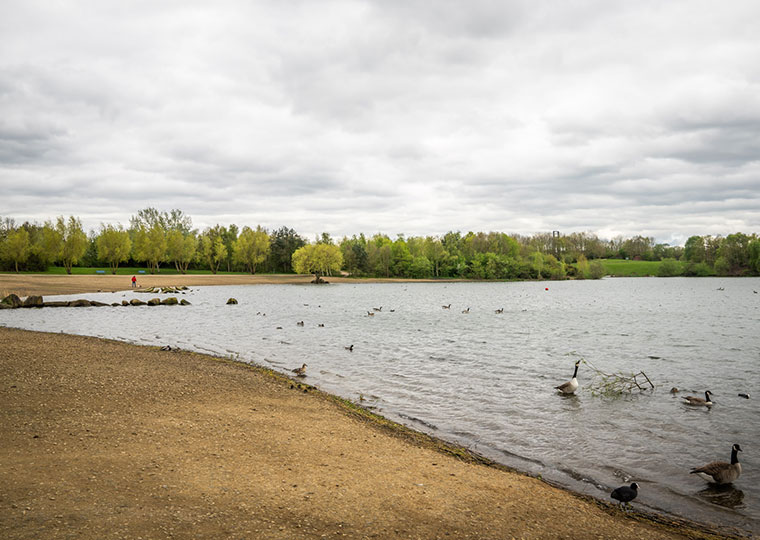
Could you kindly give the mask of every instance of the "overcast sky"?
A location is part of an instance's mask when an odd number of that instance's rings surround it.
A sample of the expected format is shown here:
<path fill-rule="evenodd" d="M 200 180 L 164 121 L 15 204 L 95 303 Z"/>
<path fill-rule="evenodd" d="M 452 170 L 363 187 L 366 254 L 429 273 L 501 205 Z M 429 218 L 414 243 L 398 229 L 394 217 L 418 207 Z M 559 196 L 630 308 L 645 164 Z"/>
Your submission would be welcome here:
<path fill-rule="evenodd" d="M 59 215 L 79 215 L 87 229 L 108 223 L 128 225 L 130 216 L 147 206 L 182 209 L 199 229 L 218 223 L 278 228 L 285 224 L 309 239 L 324 230 L 337 237 L 359 233 L 439 235 L 451 230 L 518 233 L 591 231 L 604 238 L 642 234 L 677 245 L 693 234 L 760 233 L 760 1 L 566 1 L 546 2 L 407 0 L 347 1 L 0 1 L 0 217 L 41 222 Z"/>

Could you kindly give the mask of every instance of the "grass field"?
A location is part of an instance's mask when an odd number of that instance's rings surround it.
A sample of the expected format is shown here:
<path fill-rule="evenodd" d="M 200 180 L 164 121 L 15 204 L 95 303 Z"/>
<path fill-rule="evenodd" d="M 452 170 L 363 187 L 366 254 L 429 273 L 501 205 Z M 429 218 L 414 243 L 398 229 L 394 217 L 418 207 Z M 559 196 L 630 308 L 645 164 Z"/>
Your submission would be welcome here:
<path fill-rule="evenodd" d="M 607 275 L 622 277 L 632 277 L 657 276 L 661 261 L 644 261 L 613 259 L 605 259 L 601 261 Z M 680 262 L 676 263 L 682 266 Z"/>

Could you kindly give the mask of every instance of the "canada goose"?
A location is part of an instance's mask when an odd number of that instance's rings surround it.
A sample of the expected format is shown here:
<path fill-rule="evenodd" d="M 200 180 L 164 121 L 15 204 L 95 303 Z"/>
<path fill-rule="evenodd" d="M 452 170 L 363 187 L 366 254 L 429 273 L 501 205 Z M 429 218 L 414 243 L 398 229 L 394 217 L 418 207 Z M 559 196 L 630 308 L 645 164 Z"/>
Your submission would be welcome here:
<path fill-rule="evenodd" d="M 352 352 L 353 350 L 354 345 L 352 344 L 349 346 L 345 346 L 344 348 L 349 351 Z"/>
<path fill-rule="evenodd" d="M 470 312 L 470 308 L 468 307 L 464 310 L 462 310 L 463 315 L 464 314 L 468 314 Z"/>
<path fill-rule="evenodd" d="M 577 374 L 580 361 L 579 359 L 575 364 L 574 372 L 571 380 L 560 385 L 554 388 L 557 389 L 564 394 L 572 394 L 576 391 L 578 387 Z"/>
<path fill-rule="evenodd" d="M 495 312 L 497 314 L 503 314 L 504 310 L 504 308 L 498 308 L 500 309 L 496 309 Z"/>
<path fill-rule="evenodd" d="M 375 313 L 373 312 L 368 311 L 367 314 L 368 317 L 371 317 L 375 315 Z"/>
<path fill-rule="evenodd" d="M 377 312 L 381 312 L 382 310 L 382 306 L 378 307 L 380 308 L 374 307 L 372 309 Z"/>
<path fill-rule="evenodd" d="M 709 390 L 705 392 L 705 399 L 699 397 L 691 396 L 682 396 L 686 403 L 686 404 L 694 406 L 703 406 L 710 407 L 714 404 L 712 403 L 711 398 L 712 393 Z"/>
<path fill-rule="evenodd" d="M 692 469 L 689 474 L 697 474 L 709 481 L 713 481 L 718 484 L 727 484 L 731 483 L 741 475 L 742 470 L 741 465 L 738 460 L 738 452 L 743 451 L 738 443 L 732 446 L 731 459 L 730 463 L 718 461 L 709 463 L 701 467 Z"/>
<path fill-rule="evenodd" d="M 295 323 L 299 326 L 304 326 L 304 321 L 298 321 L 300 322 Z"/>
<path fill-rule="evenodd" d="M 617 488 L 613 490 L 610 496 L 614 499 L 620 501 L 620 505 L 628 504 L 637 497 L 638 493 L 638 484 L 634 482 L 628 486 L 622 486 Z"/>
<path fill-rule="evenodd" d="M 741 397 L 745 399 L 750 399 L 750 395 L 747 393 L 740 393 L 739 392 L 738 397 Z"/>
<path fill-rule="evenodd" d="M 300 377 L 304 377 L 307 365 L 305 362 L 300 368 L 296 368 L 291 371 L 296 374 L 296 376 Z"/>
<path fill-rule="evenodd" d="M 451 305 L 450 303 L 447 305 L 442 305 L 441 307 L 444 309 L 450 309 Z"/>

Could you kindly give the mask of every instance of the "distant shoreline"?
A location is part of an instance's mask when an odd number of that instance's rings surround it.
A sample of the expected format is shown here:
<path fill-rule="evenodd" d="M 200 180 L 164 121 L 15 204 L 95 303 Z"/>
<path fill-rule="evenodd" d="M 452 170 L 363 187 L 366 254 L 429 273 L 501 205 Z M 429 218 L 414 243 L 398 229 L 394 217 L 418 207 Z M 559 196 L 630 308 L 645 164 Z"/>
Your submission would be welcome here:
<path fill-rule="evenodd" d="M 88 275 L 74 274 L 70 275 L 52 274 L 7 274 L 0 274 L 0 298 L 12 293 L 22 297 L 30 295 L 56 295 L 101 292 L 113 292 L 131 290 L 131 275 Z M 137 279 L 138 288 L 181 286 L 269 285 L 274 284 L 309 284 L 314 275 L 274 274 L 249 275 L 245 274 L 138 274 Z M 456 279 L 437 279 L 365 278 L 327 277 L 326 280 L 332 283 L 356 283 L 447 282 L 461 282 L 470 280 Z"/>

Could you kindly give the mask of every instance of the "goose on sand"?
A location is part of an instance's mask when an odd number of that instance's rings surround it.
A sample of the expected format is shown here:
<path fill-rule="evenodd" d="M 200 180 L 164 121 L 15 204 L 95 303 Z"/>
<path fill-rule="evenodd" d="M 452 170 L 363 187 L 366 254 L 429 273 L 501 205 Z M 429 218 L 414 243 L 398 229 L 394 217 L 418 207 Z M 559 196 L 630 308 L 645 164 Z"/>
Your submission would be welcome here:
<path fill-rule="evenodd" d="M 742 469 L 741 465 L 738 460 L 738 452 L 742 451 L 740 444 L 733 444 L 730 463 L 719 461 L 712 462 L 705 465 L 691 470 L 689 474 L 697 474 L 708 481 L 712 481 L 718 484 L 727 484 L 731 483 L 741 475 Z"/>
<path fill-rule="evenodd" d="M 705 398 L 698 397 L 694 396 L 682 396 L 682 397 L 688 405 L 697 406 L 703 406 L 710 407 L 714 404 L 712 403 L 711 398 L 712 393 L 709 390 L 705 392 Z"/>
<path fill-rule="evenodd" d="M 577 374 L 580 361 L 579 359 L 575 364 L 574 372 L 571 380 L 560 385 L 555 387 L 559 391 L 564 394 L 572 394 L 576 391 L 578 387 Z"/>

